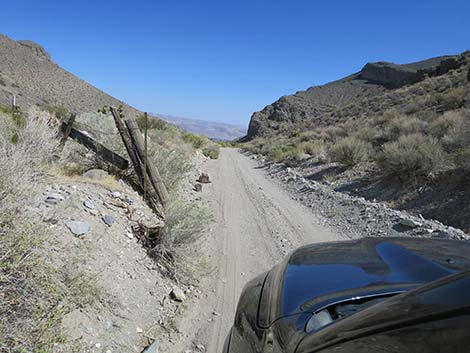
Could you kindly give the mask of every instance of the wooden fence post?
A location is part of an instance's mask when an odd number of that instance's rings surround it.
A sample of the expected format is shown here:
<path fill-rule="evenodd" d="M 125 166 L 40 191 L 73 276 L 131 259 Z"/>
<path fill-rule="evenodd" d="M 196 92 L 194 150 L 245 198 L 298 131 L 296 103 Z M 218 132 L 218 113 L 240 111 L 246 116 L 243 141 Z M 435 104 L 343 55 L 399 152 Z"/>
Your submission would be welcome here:
<path fill-rule="evenodd" d="M 62 131 L 63 135 L 59 144 L 57 148 L 57 153 L 60 153 L 63 149 L 68 138 L 72 130 L 74 122 L 76 118 L 76 114 L 74 113 L 72 113 L 67 123 L 66 124 L 64 129 L 62 129 Z"/>
<path fill-rule="evenodd" d="M 168 198 L 169 198 L 167 190 L 161 178 L 160 174 L 154 164 L 149 160 L 146 166 L 150 182 L 157 193 L 160 201 L 163 206 L 166 207 L 168 203 Z M 137 122 L 132 118 L 125 121 L 137 152 L 141 160 L 145 160 L 145 146 L 144 141 L 137 123 Z"/>
<path fill-rule="evenodd" d="M 134 143 L 129 130 L 126 127 L 120 115 L 119 111 L 116 108 L 112 107 L 110 109 L 115 121 L 117 127 L 135 170 L 142 189 L 147 182 L 148 175 L 143 167 L 142 158 L 137 152 L 137 149 Z M 163 219 L 165 219 L 165 214 L 164 210 L 161 206 L 165 206 L 161 201 L 161 199 L 159 195 L 155 193 L 149 193 L 150 199 L 152 207 L 157 214 Z"/>

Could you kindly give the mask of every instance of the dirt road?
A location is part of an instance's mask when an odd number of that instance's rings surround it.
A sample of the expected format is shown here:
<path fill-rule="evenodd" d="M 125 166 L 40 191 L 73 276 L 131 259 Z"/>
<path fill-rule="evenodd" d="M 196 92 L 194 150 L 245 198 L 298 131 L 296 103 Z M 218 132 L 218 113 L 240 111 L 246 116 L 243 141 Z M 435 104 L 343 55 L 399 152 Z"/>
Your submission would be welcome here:
<path fill-rule="evenodd" d="M 217 353 L 221 352 L 225 337 L 232 323 L 239 295 L 246 282 L 259 273 L 269 269 L 292 250 L 301 245 L 309 243 L 344 239 L 321 226 L 310 210 L 288 196 L 286 192 L 265 176 L 264 172 L 256 167 L 256 162 L 241 154 L 235 149 L 222 149 L 219 160 L 209 161 L 205 168 L 214 182 L 204 187 L 203 196 L 211 206 L 215 219 L 214 226 L 211 231 L 215 252 L 212 260 L 216 270 L 208 285 L 213 288 L 205 308 L 200 308 L 209 315 L 208 323 L 201 326 L 196 334 L 194 339 L 203 344 L 209 353 Z"/>

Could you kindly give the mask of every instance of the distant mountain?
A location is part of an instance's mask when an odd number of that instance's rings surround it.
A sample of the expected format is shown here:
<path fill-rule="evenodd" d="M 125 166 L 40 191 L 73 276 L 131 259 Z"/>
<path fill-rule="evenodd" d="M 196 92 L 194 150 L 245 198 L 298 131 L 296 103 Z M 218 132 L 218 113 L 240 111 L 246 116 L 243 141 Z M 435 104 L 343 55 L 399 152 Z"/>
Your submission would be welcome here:
<path fill-rule="evenodd" d="M 82 112 L 95 111 L 105 105 L 111 105 L 116 106 L 123 105 L 126 112 L 134 115 L 139 114 L 139 111 L 127 105 L 123 102 L 107 94 L 63 69 L 52 61 L 51 57 L 43 47 L 31 41 L 16 41 L 0 34 L 0 104 L 9 105 L 13 95 L 15 95 L 18 106 L 25 110 L 34 105 L 42 107 L 47 106 L 62 106 L 71 111 Z"/>
<path fill-rule="evenodd" d="M 205 135 L 211 139 L 222 140 L 233 140 L 246 135 L 247 129 L 241 126 L 231 124 L 201 120 L 184 118 L 161 114 L 152 114 L 158 117 L 181 128 L 186 131 L 192 133 Z"/>

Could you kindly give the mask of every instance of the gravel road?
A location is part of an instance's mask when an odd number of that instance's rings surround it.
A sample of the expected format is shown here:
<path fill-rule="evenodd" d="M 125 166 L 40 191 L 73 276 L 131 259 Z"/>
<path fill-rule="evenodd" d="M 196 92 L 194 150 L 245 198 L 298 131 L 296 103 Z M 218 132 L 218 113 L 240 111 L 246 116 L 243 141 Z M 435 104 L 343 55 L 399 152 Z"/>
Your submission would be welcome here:
<path fill-rule="evenodd" d="M 217 270 L 212 281 L 214 290 L 208 302 L 211 307 L 206 309 L 212 313 L 213 317 L 205 327 L 199 331 L 198 340 L 204 344 L 207 352 L 212 353 L 221 352 L 225 337 L 232 323 L 238 298 L 246 282 L 261 272 L 269 269 L 291 251 L 302 244 L 345 239 L 320 224 L 310 209 L 295 201 L 283 190 L 271 180 L 267 179 L 264 171 L 258 168 L 256 162 L 239 153 L 236 149 L 221 149 L 219 160 L 207 162 L 206 168 L 213 182 L 204 187 L 204 196 L 210 204 L 215 218 L 215 227 L 211 230 L 216 243 L 214 261 Z"/>

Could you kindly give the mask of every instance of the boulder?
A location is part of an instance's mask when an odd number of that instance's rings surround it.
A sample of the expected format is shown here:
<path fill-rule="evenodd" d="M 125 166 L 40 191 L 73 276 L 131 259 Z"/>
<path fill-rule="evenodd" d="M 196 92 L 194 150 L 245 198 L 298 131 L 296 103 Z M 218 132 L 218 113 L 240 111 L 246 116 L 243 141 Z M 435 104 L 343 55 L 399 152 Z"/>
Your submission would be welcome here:
<path fill-rule="evenodd" d="M 66 225 L 72 233 L 76 236 L 80 236 L 85 235 L 90 232 L 91 228 L 91 227 L 88 223 L 79 221 L 70 221 L 66 223 Z"/>
<path fill-rule="evenodd" d="M 55 193 L 51 193 L 47 195 L 46 194 L 46 199 L 45 201 L 46 203 L 51 205 L 55 205 L 64 200 L 64 198 L 61 194 Z"/>
<path fill-rule="evenodd" d="M 194 190 L 197 192 L 201 192 L 202 190 L 202 184 L 198 183 L 194 186 Z"/>
<path fill-rule="evenodd" d="M 210 179 L 209 175 L 206 173 L 201 173 L 201 174 L 198 179 L 197 181 L 200 183 L 209 183 L 211 182 Z"/>
<path fill-rule="evenodd" d="M 415 221 L 411 219 L 401 219 L 399 222 L 400 225 L 405 227 L 412 228 L 412 229 L 415 228 L 422 226 L 422 224 Z"/>
<path fill-rule="evenodd" d="M 114 217 L 109 215 L 106 215 L 102 217 L 103 222 L 107 225 L 110 226 L 115 222 L 115 218 Z"/>
<path fill-rule="evenodd" d="M 184 294 L 183 290 L 178 287 L 173 287 L 172 291 L 170 293 L 170 298 L 175 301 L 179 302 L 183 302 L 186 298 L 185 294 Z"/>

